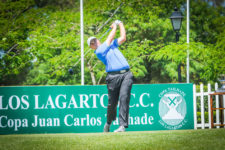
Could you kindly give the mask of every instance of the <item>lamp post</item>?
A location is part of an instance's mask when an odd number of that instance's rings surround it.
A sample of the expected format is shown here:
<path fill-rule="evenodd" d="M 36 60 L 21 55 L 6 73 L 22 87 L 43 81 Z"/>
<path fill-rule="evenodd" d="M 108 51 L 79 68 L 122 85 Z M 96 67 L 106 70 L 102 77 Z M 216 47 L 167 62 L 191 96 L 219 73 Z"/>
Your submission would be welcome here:
<path fill-rule="evenodd" d="M 180 13 L 176 7 L 175 6 L 174 11 L 171 16 L 172 17 L 170 17 L 173 28 L 173 29 L 176 33 L 176 42 L 180 41 L 179 40 L 179 36 L 180 36 L 179 32 L 181 27 L 182 21 L 183 15 L 182 17 L 181 11 Z M 178 81 L 181 82 L 181 64 L 179 64 L 178 67 Z"/>

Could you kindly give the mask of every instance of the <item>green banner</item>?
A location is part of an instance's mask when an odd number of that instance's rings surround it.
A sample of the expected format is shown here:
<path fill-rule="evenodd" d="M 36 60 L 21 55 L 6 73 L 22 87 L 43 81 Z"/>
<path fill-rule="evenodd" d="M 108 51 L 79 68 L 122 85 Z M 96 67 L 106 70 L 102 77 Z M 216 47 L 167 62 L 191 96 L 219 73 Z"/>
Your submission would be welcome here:
<path fill-rule="evenodd" d="M 98 132 L 102 132 L 106 119 L 107 104 L 108 102 L 107 88 L 104 84 L 99 86 L 31 86 L 9 87 L 0 87 L 0 134 L 38 133 L 77 133 Z M 131 94 L 129 124 L 127 131 L 167 130 L 186 129 L 194 129 L 193 112 L 193 84 L 147 84 L 145 85 L 133 85 Z M 111 132 L 119 126 L 118 118 L 111 127 Z"/>

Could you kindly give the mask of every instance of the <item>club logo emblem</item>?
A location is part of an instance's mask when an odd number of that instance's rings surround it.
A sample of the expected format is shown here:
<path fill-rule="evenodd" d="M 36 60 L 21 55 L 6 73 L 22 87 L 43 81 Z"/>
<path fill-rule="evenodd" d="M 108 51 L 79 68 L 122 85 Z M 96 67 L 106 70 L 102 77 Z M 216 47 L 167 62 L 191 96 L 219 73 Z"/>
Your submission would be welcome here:
<path fill-rule="evenodd" d="M 159 96 L 161 97 L 159 104 L 159 113 L 161 120 L 158 122 L 166 128 L 171 129 L 178 129 L 182 127 L 186 122 L 185 118 L 186 114 L 186 103 L 184 97 L 184 93 L 178 89 L 174 88 L 169 88 L 161 92 Z"/>

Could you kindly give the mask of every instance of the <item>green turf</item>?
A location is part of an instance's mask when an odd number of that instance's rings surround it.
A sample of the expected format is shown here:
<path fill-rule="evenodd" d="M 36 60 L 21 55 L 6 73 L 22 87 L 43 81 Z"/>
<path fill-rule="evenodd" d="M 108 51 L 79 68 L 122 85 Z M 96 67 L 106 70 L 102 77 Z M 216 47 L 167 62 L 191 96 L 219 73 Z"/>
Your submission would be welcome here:
<path fill-rule="evenodd" d="M 0 149 L 3 150 L 52 150 L 64 150 L 89 149 L 104 150 L 108 149 L 119 150 L 125 149 L 130 150 L 134 149 L 137 150 L 147 149 L 152 150 L 225 150 L 225 129 L 208 129 L 204 130 L 190 130 L 168 131 L 137 132 L 113 133 L 103 133 L 81 134 L 47 134 L 13 135 L 0 135 Z"/>

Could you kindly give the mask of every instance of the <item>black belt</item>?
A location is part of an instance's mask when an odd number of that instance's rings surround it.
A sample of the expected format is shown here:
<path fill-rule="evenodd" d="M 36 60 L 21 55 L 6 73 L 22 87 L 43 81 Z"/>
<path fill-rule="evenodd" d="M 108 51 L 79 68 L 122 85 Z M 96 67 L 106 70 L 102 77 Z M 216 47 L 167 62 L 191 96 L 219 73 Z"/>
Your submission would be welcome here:
<path fill-rule="evenodd" d="M 126 69 L 118 71 L 108 72 L 108 74 L 120 74 L 128 72 L 130 69 Z"/>

